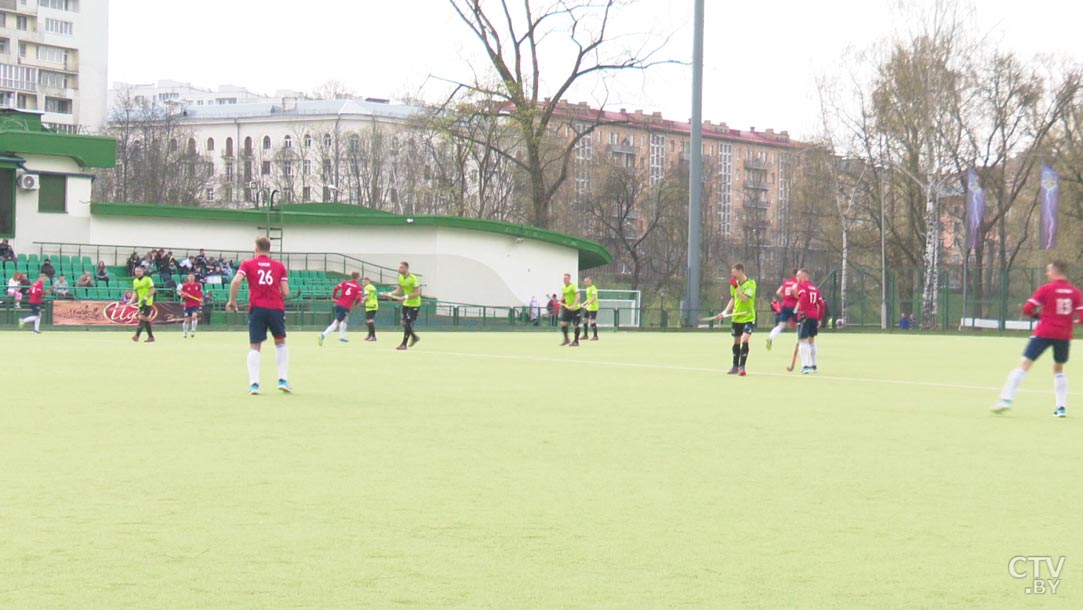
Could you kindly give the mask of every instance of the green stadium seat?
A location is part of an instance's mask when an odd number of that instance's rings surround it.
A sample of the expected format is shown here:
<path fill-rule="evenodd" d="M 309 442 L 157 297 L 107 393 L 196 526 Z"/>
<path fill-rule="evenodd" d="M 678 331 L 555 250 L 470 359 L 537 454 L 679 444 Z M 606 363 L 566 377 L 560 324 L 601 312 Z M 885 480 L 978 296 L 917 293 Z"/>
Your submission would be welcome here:
<path fill-rule="evenodd" d="M 27 256 L 26 263 L 31 266 L 40 266 L 40 260 L 37 254 L 31 254 Z"/>
<path fill-rule="evenodd" d="M 93 267 L 95 263 L 94 262 L 89 256 L 82 256 L 81 259 L 81 264 L 85 266 L 88 266 Z"/>
<path fill-rule="evenodd" d="M 18 254 L 17 257 L 17 261 L 21 263 L 25 263 L 27 260 L 27 255 L 25 254 Z"/>

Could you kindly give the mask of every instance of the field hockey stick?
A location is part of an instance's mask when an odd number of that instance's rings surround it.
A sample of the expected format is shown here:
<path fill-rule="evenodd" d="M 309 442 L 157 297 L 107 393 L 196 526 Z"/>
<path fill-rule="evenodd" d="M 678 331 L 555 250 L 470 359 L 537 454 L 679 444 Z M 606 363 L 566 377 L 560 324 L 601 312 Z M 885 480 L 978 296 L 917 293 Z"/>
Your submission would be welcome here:
<path fill-rule="evenodd" d="M 787 372 L 792 372 L 795 368 L 798 355 L 799 348 L 800 342 L 796 343 L 794 348 L 790 365 L 786 368 Z"/>
<path fill-rule="evenodd" d="M 705 322 L 716 321 L 734 316 L 732 312 L 727 312 L 718 316 L 714 316 L 700 319 L 701 322 Z"/>

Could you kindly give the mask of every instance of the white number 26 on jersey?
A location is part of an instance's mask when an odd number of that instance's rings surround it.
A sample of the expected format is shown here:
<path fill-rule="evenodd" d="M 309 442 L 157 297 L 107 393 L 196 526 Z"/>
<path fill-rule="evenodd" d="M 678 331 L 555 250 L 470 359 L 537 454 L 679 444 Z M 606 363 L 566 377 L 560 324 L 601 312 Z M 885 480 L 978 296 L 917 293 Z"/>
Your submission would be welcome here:
<path fill-rule="evenodd" d="M 273 285 L 273 273 L 269 270 L 258 270 L 258 285 Z"/>
<path fill-rule="evenodd" d="M 1073 310 L 1072 305 L 1072 300 L 1066 298 L 1056 299 L 1056 313 L 1059 315 L 1071 315 Z"/>

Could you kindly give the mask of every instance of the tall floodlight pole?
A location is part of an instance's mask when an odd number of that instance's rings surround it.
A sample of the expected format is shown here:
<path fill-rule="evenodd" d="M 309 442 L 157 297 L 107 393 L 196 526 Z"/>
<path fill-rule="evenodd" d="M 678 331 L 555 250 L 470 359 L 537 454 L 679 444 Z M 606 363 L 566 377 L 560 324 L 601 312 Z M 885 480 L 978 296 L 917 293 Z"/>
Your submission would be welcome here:
<path fill-rule="evenodd" d="M 686 324 L 693 327 L 700 316 L 701 237 L 703 148 L 702 143 L 702 98 L 703 76 L 704 20 L 704 0 L 694 0 L 694 23 L 693 58 L 690 175 L 688 217 L 688 251 L 686 308 Z"/>

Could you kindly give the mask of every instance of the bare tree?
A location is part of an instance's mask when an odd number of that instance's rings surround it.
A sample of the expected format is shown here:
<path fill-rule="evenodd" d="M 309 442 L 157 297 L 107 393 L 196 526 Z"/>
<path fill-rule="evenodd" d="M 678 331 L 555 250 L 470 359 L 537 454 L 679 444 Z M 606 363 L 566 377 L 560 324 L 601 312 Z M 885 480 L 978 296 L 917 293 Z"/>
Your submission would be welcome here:
<path fill-rule="evenodd" d="M 621 71 L 646 69 L 661 62 L 654 59 L 658 49 L 629 51 L 613 44 L 610 19 L 619 6 L 616 0 L 565 0 L 543 4 L 535 0 L 513 1 L 448 0 L 454 11 L 479 42 L 496 77 L 497 85 L 487 85 L 488 80 L 479 79 L 472 83 L 461 83 L 452 96 L 477 94 L 500 101 L 503 111 L 518 134 L 514 147 L 499 149 L 505 158 L 521 167 L 527 176 L 531 205 L 529 220 L 539 227 L 549 227 L 552 200 L 569 176 L 574 151 L 578 141 L 604 120 L 604 111 L 585 112 L 566 126 L 570 131 L 560 147 L 547 147 L 545 143 L 558 131 L 553 119 L 559 116 L 558 105 L 573 86 L 585 79 L 610 75 Z M 547 98 L 542 87 L 549 89 Z"/>
<path fill-rule="evenodd" d="M 324 100 L 334 100 L 351 99 L 357 97 L 357 93 L 351 88 L 339 80 L 329 80 L 316 87 L 306 95 L 309 99 Z"/>
<path fill-rule="evenodd" d="M 212 159 L 196 141 L 193 131 L 184 126 L 180 107 L 158 105 L 156 100 L 138 100 L 129 94 L 122 94 L 111 112 L 105 134 L 117 138 L 117 166 L 101 173 L 94 186 L 96 198 L 116 200 L 195 205 L 205 201 L 207 189 L 213 185 Z"/>

